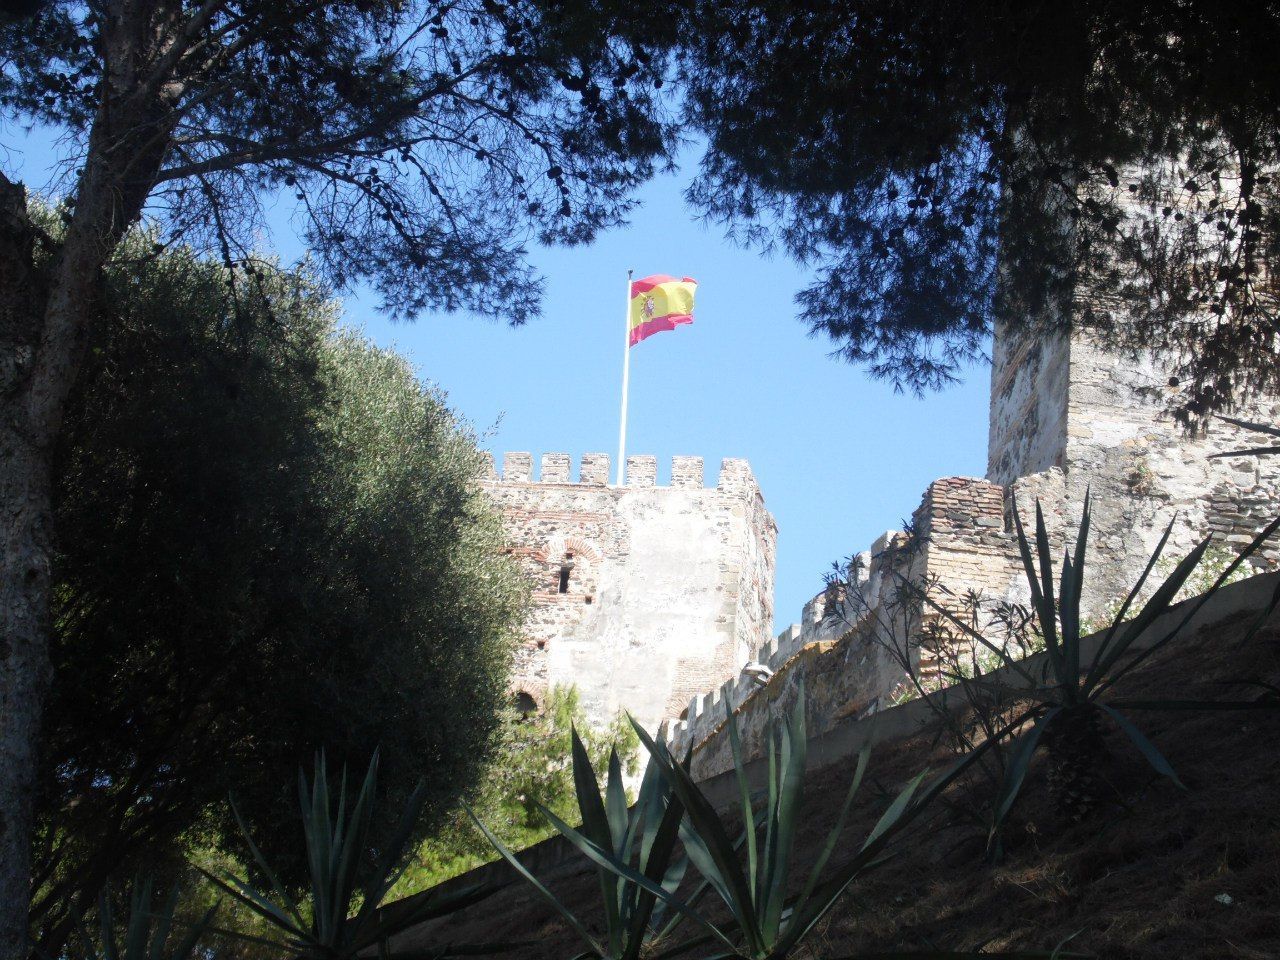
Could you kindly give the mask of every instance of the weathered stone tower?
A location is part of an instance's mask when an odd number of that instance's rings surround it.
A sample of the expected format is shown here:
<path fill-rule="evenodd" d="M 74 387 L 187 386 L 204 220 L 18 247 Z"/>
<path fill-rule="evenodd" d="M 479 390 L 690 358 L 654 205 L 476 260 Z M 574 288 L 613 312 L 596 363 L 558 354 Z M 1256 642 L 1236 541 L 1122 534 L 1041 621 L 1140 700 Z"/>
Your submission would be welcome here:
<path fill-rule="evenodd" d="M 1072 529 L 1078 523 L 1086 489 L 1092 492 L 1093 537 L 1084 604 L 1088 613 L 1124 594 L 1136 580 L 1169 521 L 1176 520 L 1166 555 L 1178 559 L 1211 533 L 1222 550 L 1237 552 L 1280 509 L 1280 474 L 1273 460 L 1247 456 L 1216 458 L 1210 456 L 1257 445 L 1254 438 L 1224 421 L 1213 420 L 1197 434 L 1188 434 L 1166 411 L 1173 387 L 1169 367 L 1155 351 L 1126 356 L 1104 349 L 1086 334 L 1014 335 L 999 327 L 994 339 L 987 479 L 1012 490 L 1023 478 L 1044 477 L 1035 492 L 1020 498 L 1022 509 L 1030 511 L 1032 494 L 1052 501 Z M 1263 396 L 1237 415 L 1270 424 L 1280 420 L 1280 398 Z"/>
<path fill-rule="evenodd" d="M 535 709 L 554 684 L 576 684 L 589 719 L 602 725 L 626 709 L 652 731 L 664 717 L 679 713 L 692 695 L 735 677 L 752 652 L 768 638 L 772 626 L 776 527 L 746 460 L 724 459 L 715 487 L 705 487 L 702 457 L 674 457 L 669 486 L 657 486 L 655 457 L 628 456 L 625 487 L 609 486 L 610 458 L 604 454 L 584 454 L 576 481 L 571 478 L 571 458 L 563 453 L 544 454 L 536 481 L 529 453 L 507 453 L 500 478 L 492 469 L 482 484 L 502 512 L 510 553 L 520 561 L 533 585 L 534 607 L 525 629 L 511 684 L 518 701 Z"/>

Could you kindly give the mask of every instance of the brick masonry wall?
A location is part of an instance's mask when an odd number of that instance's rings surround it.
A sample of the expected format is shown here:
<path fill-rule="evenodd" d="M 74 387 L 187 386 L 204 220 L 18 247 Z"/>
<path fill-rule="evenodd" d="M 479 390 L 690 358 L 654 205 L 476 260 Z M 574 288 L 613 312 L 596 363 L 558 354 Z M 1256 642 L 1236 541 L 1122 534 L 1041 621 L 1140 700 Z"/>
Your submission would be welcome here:
<path fill-rule="evenodd" d="M 502 513 L 510 552 L 521 564 L 533 587 L 533 604 L 513 671 L 512 687 L 541 703 L 551 685 L 576 684 L 590 720 L 603 725 L 626 709 L 652 730 L 693 695 L 737 674 L 746 652 L 759 646 L 771 625 L 776 528 L 746 461 L 725 461 L 715 487 L 704 487 L 702 458 L 682 457 L 674 460 L 671 486 L 656 487 L 656 458 L 629 456 L 626 487 L 608 486 L 609 458 L 603 454 L 584 455 L 575 482 L 567 454 L 544 454 L 537 480 L 529 453 L 506 453 L 501 477 L 489 468 L 481 483 Z M 568 569 L 566 591 L 561 592 L 561 572 Z"/>
<path fill-rule="evenodd" d="M 934 656 L 919 645 L 925 626 L 937 617 L 906 585 L 924 588 L 941 606 L 952 608 L 957 597 L 974 590 L 987 601 L 1015 598 L 1021 575 L 1015 540 L 1006 523 L 1006 490 L 984 479 L 953 477 L 931 483 L 913 517 L 911 531 L 888 531 L 855 559 L 848 583 L 831 585 L 805 605 L 801 620 L 756 651 L 754 659 L 775 671 L 764 686 L 745 675 L 692 699 L 682 718 L 669 722 L 668 733 L 677 752 L 694 745 L 694 774 L 701 779 L 730 768 L 732 761 L 724 729 L 727 701 L 735 706 L 745 752 L 752 757 L 762 749 L 767 721 L 792 708 L 801 681 L 806 692 L 807 727 L 814 736 L 851 717 L 885 707 L 905 682 L 904 659 L 928 681 L 937 664 Z M 1052 476 L 1039 482 L 1038 489 L 1061 489 Z"/>

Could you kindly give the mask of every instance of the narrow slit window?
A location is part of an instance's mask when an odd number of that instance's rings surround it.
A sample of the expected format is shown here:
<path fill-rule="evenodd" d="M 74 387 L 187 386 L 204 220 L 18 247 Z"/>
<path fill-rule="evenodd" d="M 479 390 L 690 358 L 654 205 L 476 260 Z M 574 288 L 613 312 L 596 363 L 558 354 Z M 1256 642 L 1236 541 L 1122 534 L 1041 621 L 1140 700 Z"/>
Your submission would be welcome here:
<path fill-rule="evenodd" d="M 571 572 L 574 566 L 574 555 L 571 550 L 565 553 L 560 569 L 558 581 L 558 593 L 566 595 L 569 591 L 569 587 Z"/>

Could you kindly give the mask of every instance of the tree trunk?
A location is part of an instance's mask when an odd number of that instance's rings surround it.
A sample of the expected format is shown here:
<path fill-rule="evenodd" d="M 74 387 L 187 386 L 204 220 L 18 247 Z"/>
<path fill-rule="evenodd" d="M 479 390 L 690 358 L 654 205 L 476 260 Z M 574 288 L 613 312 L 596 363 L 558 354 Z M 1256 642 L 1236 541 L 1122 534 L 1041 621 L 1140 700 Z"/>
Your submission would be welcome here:
<path fill-rule="evenodd" d="M 28 397 L 35 360 L 43 301 L 33 259 L 35 234 L 27 215 L 25 189 L 5 181 L 0 184 L 0 411 L 0 601 L 0 959 L 19 958 L 25 953 L 36 744 L 49 668 L 47 643 L 50 570 L 51 475 L 48 447 L 35 441 L 30 429 Z"/>
<path fill-rule="evenodd" d="M 49 672 L 48 645 L 48 595 L 50 580 L 51 540 L 50 466 L 47 451 L 39 449 L 8 416 L 0 428 L 0 508 L 3 512 L 4 549 L 0 562 L 0 956 L 17 959 L 26 953 L 26 928 L 37 738 Z"/>
<path fill-rule="evenodd" d="M 83 168 L 74 193 L 74 215 L 47 262 L 37 269 L 36 244 L 43 236 L 28 214 L 24 188 L 0 175 L 0 707 L 0 960 L 19 960 L 27 955 L 31 844 L 35 804 L 36 764 L 44 695 L 49 682 L 50 592 L 54 543 L 52 463 L 67 397 L 77 378 L 95 310 L 100 273 L 124 233 L 139 217 L 165 156 L 175 120 L 170 111 L 182 88 L 170 78 L 141 93 L 152 58 L 162 56 L 176 37 L 182 4 L 149 0 L 122 0 L 112 5 L 102 39 L 106 69 Z"/>
<path fill-rule="evenodd" d="M 78 185 L 75 215 L 47 265 L 38 268 L 34 249 L 41 232 L 28 216 L 25 189 L 0 177 L 0 411 L 0 673 L 0 960 L 26 957 L 30 895 L 30 848 L 35 804 L 36 764 L 44 695 L 49 682 L 50 592 L 54 542 L 52 461 L 61 429 L 66 400 L 78 374 L 95 309 L 97 285 L 104 264 L 145 200 L 147 189 L 123 189 L 119 171 L 93 159 L 97 130 L 90 142 L 90 158 Z"/>

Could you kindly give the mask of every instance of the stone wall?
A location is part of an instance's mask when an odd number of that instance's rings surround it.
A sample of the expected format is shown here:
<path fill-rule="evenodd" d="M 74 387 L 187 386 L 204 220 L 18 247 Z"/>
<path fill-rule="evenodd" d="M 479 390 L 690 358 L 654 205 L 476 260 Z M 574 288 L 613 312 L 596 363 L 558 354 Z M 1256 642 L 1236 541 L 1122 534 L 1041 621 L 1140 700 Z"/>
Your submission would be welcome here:
<path fill-rule="evenodd" d="M 1070 353 L 1066 338 L 1030 336 L 1013 331 L 1006 324 L 998 324 L 993 342 L 990 398 L 987 479 L 1006 486 L 1019 477 L 1045 471 L 1054 466 L 1063 467 L 1068 425 L 1068 388 Z"/>
<path fill-rule="evenodd" d="M 1168 523 L 1175 522 L 1166 552 L 1176 560 L 1207 535 L 1214 534 L 1221 550 L 1235 552 L 1251 540 L 1258 527 L 1274 517 L 1280 498 L 1280 465 L 1275 458 L 1235 457 L 1211 459 L 1211 455 L 1256 445 L 1254 437 L 1221 420 L 1212 420 L 1201 430 L 1190 435 L 1165 412 L 1169 396 L 1176 391 L 1159 356 L 1117 357 L 1081 335 L 1071 339 L 1069 430 L 1064 456 L 1069 519 L 1077 523 L 1086 490 L 1091 491 L 1097 560 L 1086 583 L 1085 611 L 1096 612 L 1124 593 L 1139 574 Z M 1280 421 L 1280 399 L 1262 398 L 1237 413 L 1242 417 L 1269 423 Z M 1273 547 L 1257 559 L 1255 570 L 1275 568 L 1277 555 Z"/>
<path fill-rule="evenodd" d="M 801 619 L 758 650 L 754 658 L 774 671 L 765 683 L 746 675 L 693 699 L 683 719 L 669 722 L 669 734 L 678 750 L 694 747 L 694 775 L 710 778 L 732 765 L 724 728 L 726 699 L 733 703 L 747 756 L 757 756 L 769 720 L 790 709 L 803 681 L 809 730 L 816 736 L 842 722 L 892 704 L 906 692 L 911 674 L 928 688 L 945 681 L 940 664 L 973 651 L 973 644 L 934 605 L 955 613 L 965 609 L 985 631 L 1012 605 L 1028 606 L 1030 598 L 1012 521 L 1016 508 L 1030 534 L 1039 504 L 1056 558 L 1079 525 L 1085 493 L 1090 491 L 1092 524 L 1082 604 L 1085 620 L 1105 618 L 1138 579 L 1167 524 L 1175 526 L 1154 578 L 1160 579 L 1204 537 L 1212 535 L 1217 545 L 1203 566 L 1210 573 L 1238 551 L 1280 510 L 1280 480 L 1276 461 L 1249 457 L 1210 459 L 1210 455 L 1252 445 L 1249 435 L 1217 420 L 1201 433 L 1188 436 L 1164 412 L 1161 365 L 1151 356 L 1127 363 L 1080 337 L 1036 350 L 1004 354 L 1006 364 L 1023 363 L 1023 370 L 1005 369 L 1005 382 L 1017 385 L 1001 397 L 993 397 L 991 464 L 1006 480 L 949 477 L 929 485 L 908 531 L 890 531 L 853 560 L 847 582 L 831 584 L 804 606 Z M 1267 422 L 1280 420 L 1280 402 L 1263 400 L 1242 415 Z M 1274 542 L 1250 563 L 1253 573 L 1280 567 L 1280 550 Z M 1063 390 L 1062 402 L 1037 394 Z"/>
<path fill-rule="evenodd" d="M 771 626 L 776 527 L 748 465 L 743 460 L 725 460 L 715 487 L 704 487 L 702 458 L 676 457 L 670 486 L 656 486 L 657 460 L 649 455 L 628 457 L 626 487 L 608 486 L 609 457 L 601 453 L 583 456 L 576 481 L 571 477 L 572 461 L 566 454 L 544 454 L 536 480 L 530 453 L 507 453 L 500 478 L 491 468 L 481 483 L 502 512 L 510 554 L 519 560 L 533 586 L 533 605 L 513 672 L 512 687 L 540 704 L 552 685 L 576 684 L 589 719 L 604 724 L 626 709 L 652 730 L 693 695 L 737 674 L 747 655 L 761 644 Z"/>
<path fill-rule="evenodd" d="M 1275 461 L 1250 457 L 1211 459 L 1211 455 L 1255 445 L 1249 434 L 1217 418 L 1190 433 L 1166 411 L 1177 392 L 1168 364 L 1155 351 L 1117 355 L 1083 333 L 1054 335 L 1034 340 L 999 329 L 995 340 L 988 479 L 1006 485 L 1057 465 L 1064 473 L 1063 503 L 1052 505 L 1072 528 L 1080 522 L 1086 491 L 1092 494 L 1093 537 L 1090 544 L 1097 561 L 1090 565 L 1082 603 L 1087 617 L 1103 614 L 1136 580 L 1167 525 L 1175 523 L 1166 551 L 1172 559 L 1184 555 L 1207 535 L 1214 534 L 1223 550 L 1238 550 L 1276 510 L 1280 485 Z M 1241 418 L 1270 423 L 1280 420 L 1280 397 L 1253 400 L 1236 413 Z M 1260 570 L 1274 567 L 1278 556 L 1272 549 L 1253 566 Z"/>
<path fill-rule="evenodd" d="M 931 483 L 912 518 L 910 531 L 887 531 L 869 549 L 852 558 L 847 578 L 834 582 L 805 605 L 800 623 L 789 627 L 755 652 L 754 660 L 774 671 L 765 683 L 745 673 L 711 691 L 695 696 L 682 716 L 670 720 L 667 733 L 677 753 L 694 746 L 694 775 L 706 778 L 729 768 L 732 762 L 727 739 L 722 735 L 728 701 L 736 707 L 740 733 L 748 756 L 758 753 L 769 719 L 792 707 L 801 681 L 805 687 L 808 730 L 815 736 L 852 717 L 883 708 L 906 693 L 908 670 L 928 686 L 938 684 L 939 653 L 927 638 L 954 635 L 935 609 L 920 599 L 922 593 L 945 609 L 957 609 L 962 598 L 972 598 L 980 617 L 991 619 L 996 604 L 1020 601 L 1021 567 L 1007 509 L 1012 499 L 1003 487 L 981 478 L 949 477 Z M 1056 469 L 1018 484 L 1019 494 L 1062 491 L 1061 472 Z"/>

